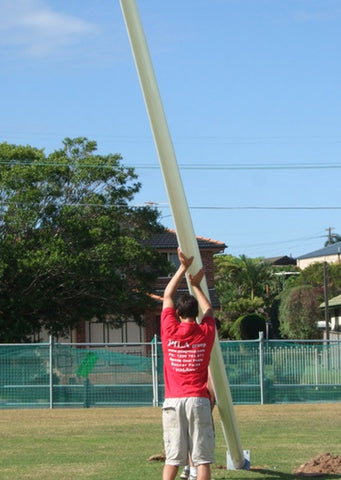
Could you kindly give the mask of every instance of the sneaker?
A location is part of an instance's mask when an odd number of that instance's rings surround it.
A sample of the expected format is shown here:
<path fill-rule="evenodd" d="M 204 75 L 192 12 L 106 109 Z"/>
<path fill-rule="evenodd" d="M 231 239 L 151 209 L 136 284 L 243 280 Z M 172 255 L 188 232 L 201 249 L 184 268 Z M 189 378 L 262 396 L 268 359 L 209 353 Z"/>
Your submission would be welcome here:
<path fill-rule="evenodd" d="M 188 478 L 188 480 L 197 480 L 197 476 L 195 476 L 190 474 Z"/>
<path fill-rule="evenodd" d="M 190 474 L 190 468 L 189 466 L 185 466 L 180 476 L 181 479 L 187 479 L 189 480 Z"/>

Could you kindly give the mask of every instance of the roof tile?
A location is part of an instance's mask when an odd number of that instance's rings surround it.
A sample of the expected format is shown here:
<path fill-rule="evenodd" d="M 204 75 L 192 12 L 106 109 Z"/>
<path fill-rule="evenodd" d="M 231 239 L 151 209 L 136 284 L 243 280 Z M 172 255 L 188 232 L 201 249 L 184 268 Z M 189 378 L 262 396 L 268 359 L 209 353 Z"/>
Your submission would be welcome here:
<path fill-rule="evenodd" d="M 166 229 L 162 232 L 153 234 L 150 238 L 142 241 L 142 243 L 157 249 L 164 249 L 177 250 L 178 244 L 176 233 L 174 230 Z M 228 246 L 225 243 L 202 237 L 198 236 L 196 237 L 199 249 L 212 249 L 222 251 Z"/>

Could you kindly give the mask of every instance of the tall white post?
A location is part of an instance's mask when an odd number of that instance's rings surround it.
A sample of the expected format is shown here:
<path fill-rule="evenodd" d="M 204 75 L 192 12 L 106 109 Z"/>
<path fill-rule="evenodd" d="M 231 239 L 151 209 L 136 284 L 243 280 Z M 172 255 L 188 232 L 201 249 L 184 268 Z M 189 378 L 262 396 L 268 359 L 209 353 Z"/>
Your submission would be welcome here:
<path fill-rule="evenodd" d="M 53 400 L 54 402 L 53 395 L 53 353 L 54 339 L 52 335 L 50 335 L 49 338 L 49 408 L 53 410 Z"/>
<path fill-rule="evenodd" d="M 188 256 L 195 256 L 191 269 L 192 273 L 198 271 L 202 266 L 200 254 L 181 178 L 163 107 L 150 56 L 147 44 L 135 0 L 120 0 L 121 6 L 127 29 L 146 106 L 159 159 L 170 206 L 176 230 L 178 243 L 182 251 Z M 234 414 L 233 405 L 221 351 L 217 335 L 211 355 L 210 369 L 225 439 L 234 469 L 244 468 L 248 462 L 244 457 L 239 438 L 236 419 Z M 206 280 L 204 277 L 202 285 L 205 294 L 209 297 Z M 191 292 L 192 288 L 187 278 L 188 287 Z"/>

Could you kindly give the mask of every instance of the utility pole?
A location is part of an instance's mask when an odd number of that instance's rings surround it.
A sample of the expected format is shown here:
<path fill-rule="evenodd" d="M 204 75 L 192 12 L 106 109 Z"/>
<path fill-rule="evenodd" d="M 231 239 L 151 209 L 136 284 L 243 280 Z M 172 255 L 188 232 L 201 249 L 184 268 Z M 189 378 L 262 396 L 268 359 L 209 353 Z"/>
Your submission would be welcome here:
<path fill-rule="evenodd" d="M 327 244 L 328 246 L 332 244 L 333 242 L 332 235 L 331 231 L 334 230 L 334 227 L 328 227 L 330 228 L 326 229 L 328 232 L 328 242 Z"/>
<path fill-rule="evenodd" d="M 328 262 L 324 261 L 324 297 L 325 303 L 324 301 L 325 307 L 325 316 L 326 336 L 326 340 L 330 340 L 329 323 L 329 314 L 328 293 L 328 278 L 327 263 Z"/>

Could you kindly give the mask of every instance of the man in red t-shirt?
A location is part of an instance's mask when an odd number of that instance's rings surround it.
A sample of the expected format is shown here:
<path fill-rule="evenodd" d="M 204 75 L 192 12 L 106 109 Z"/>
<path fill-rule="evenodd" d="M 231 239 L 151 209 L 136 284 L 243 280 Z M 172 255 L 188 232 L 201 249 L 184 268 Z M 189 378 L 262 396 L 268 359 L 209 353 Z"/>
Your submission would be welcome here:
<path fill-rule="evenodd" d="M 193 261 L 193 257 L 187 258 L 179 248 L 178 253 L 180 265 L 177 271 L 168 284 L 164 292 L 163 307 L 161 317 L 161 336 L 164 360 L 165 400 L 163 406 L 163 431 L 166 459 L 163 474 L 163 480 L 174 480 L 179 466 L 188 464 L 188 453 L 195 467 L 197 465 L 197 480 L 210 480 L 210 465 L 214 460 L 214 433 L 211 409 L 212 394 L 207 387 L 210 356 L 215 337 L 215 322 L 211 305 L 200 286 L 204 273 L 203 267 L 194 275 L 188 274 L 196 298 L 188 294 L 181 295 L 174 304 L 174 296 L 183 278 Z M 203 313 L 203 317 L 200 325 L 196 321 L 199 311 L 199 305 Z"/>

